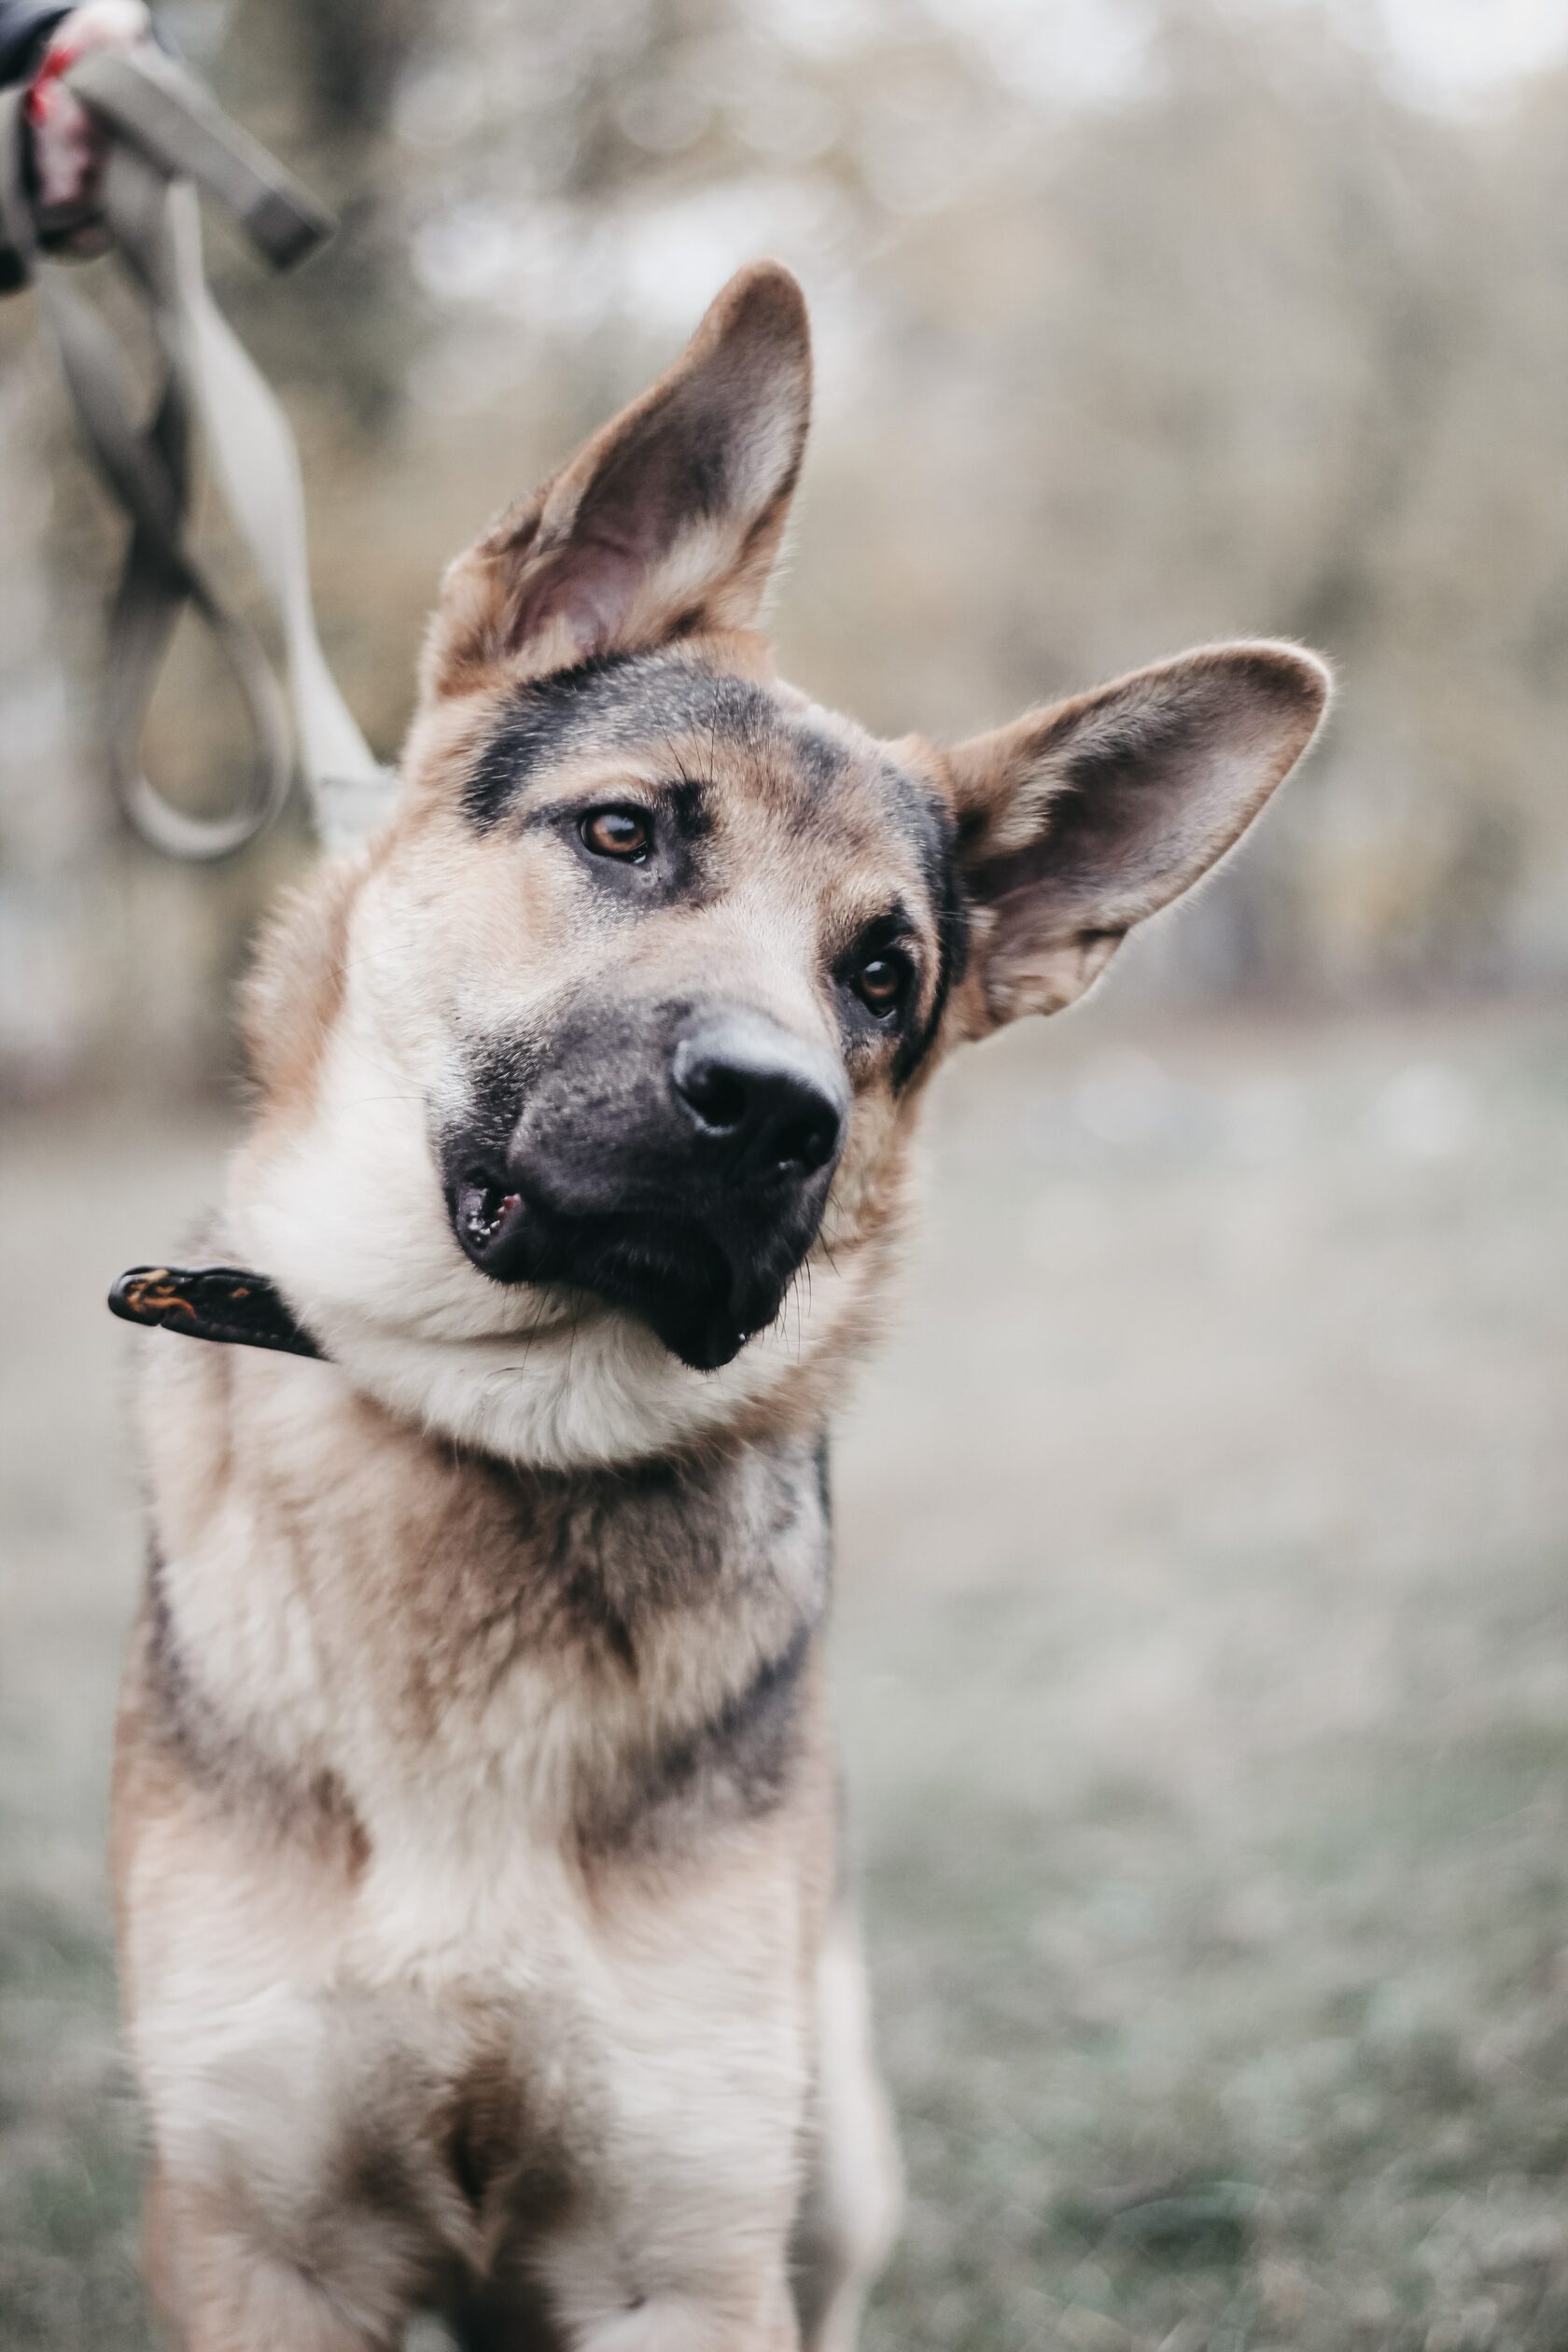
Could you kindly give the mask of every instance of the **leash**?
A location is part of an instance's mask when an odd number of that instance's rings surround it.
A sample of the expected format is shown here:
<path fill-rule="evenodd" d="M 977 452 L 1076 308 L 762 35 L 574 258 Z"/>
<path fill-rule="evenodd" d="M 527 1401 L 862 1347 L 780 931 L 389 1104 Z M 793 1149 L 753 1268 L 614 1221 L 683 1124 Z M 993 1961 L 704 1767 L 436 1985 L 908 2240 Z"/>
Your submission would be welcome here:
<path fill-rule="evenodd" d="M 148 845 L 181 861 L 208 861 L 233 854 L 257 837 L 283 808 L 299 765 L 315 828 L 329 849 L 362 836 L 389 806 L 394 775 L 376 762 L 330 675 L 317 637 L 309 587 L 303 492 L 297 450 L 282 407 L 212 301 L 203 273 L 198 186 L 223 203 L 273 268 L 288 268 L 316 247 L 335 224 L 299 182 L 217 106 L 210 94 L 159 52 L 146 46 L 134 54 L 88 50 L 63 77 L 110 134 L 101 202 L 111 242 L 144 303 L 157 357 L 158 381 L 149 422 L 138 427 L 128 369 L 103 315 L 41 255 L 29 191 L 24 90 L 0 91 L 0 248 L 8 244 L 21 276 L 35 285 L 82 432 L 133 527 L 108 624 L 105 729 L 111 781 L 127 819 Z M 206 625 L 238 688 L 256 744 L 247 787 L 237 806 L 221 817 L 197 818 L 169 803 L 145 776 L 139 746 L 150 696 L 176 623 L 187 607 Z M 268 1278 L 241 1268 L 135 1267 L 116 1280 L 107 1303 L 121 1319 L 203 1338 L 316 1357 L 322 1352 Z M 231 517 L 276 616 L 287 655 L 287 695 L 256 633 L 217 587 L 189 536 L 194 429 L 203 427 Z"/>
<path fill-rule="evenodd" d="M 149 846 L 185 861 L 220 859 L 245 847 L 278 816 L 299 766 L 315 828 L 329 849 L 360 837 L 390 805 L 393 773 L 376 762 L 330 675 L 318 640 L 310 594 L 303 492 L 297 449 L 281 405 L 210 298 L 203 270 L 197 187 L 222 203 L 274 269 L 293 266 L 331 232 L 332 217 L 188 75 L 148 45 L 130 55 L 98 49 L 81 55 L 63 77 L 109 134 L 101 204 L 112 243 L 145 304 L 159 365 L 151 419 L 140 427 L 125 360 L 101 315 L 40 252 L 28 188 L 23 90 L 0 92 L 0 226 L 24 276 L 35 285 L 78 421 L 105 479 L 131 519 L 131 539 L 109 617 L 105 718 L 110 780 L 128 820 Z M 235 680 L 255 743 L 251 772 L 239 804 L 219 817 L 196 817 L 172 805 L 145 776 L 140 746 L 148 703 L 175 624 L 187 606 L 204 623 Z M 228 508 L 275 614 L 287 654 L 287 694 L 256 632 L 218 588 L 189 537 L 194 426 L 201 422 Z"/>
<path fill-rule="evenodd" d="M 273 1282 L 252 1270 L 223 1267 L 189 1269 L 161 1267 L 134 1267 L 119 1276 L 110 1289 L 107 1302 L 112 1312 L 125 1321 L 207 1340 L 247 1345 L 319 1359 L 324 1352 L 300 1323 Z"/>

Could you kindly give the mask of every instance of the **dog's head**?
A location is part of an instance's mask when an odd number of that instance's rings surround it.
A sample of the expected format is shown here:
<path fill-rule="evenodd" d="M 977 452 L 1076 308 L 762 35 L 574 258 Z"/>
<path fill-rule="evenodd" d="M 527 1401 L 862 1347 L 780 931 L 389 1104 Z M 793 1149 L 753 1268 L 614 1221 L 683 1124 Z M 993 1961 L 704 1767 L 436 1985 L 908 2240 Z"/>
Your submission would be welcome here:
<path fill-rule="evenodd" d="M 799 288 L 782 269 L 761 264 L 731 282 L 675 368 L 451 567 L 432 626 L 398 816 L 370 850 L 331 869 L 276 934 L 254 988 L 250 1024 L 264 1108 L 234 1187 L 237 1232 L 333 1353 L 372 1390 L 457 1436 L 528 1460 L 617 1459 L 688 1441 L 757 1413 L 819 1412 L 824 1378 L 868 1328 L 901 1205 L 914 1102 L 943 1050 L 1027 1011 L 1053 1012 L 1083 993 L 1132 925 L 1171 902 L 1230 847 L 1308 744 L 1325 702 L 1326 674 L 1312 657 L 1274 643 L 1218 647 L 1156 666 L 956 748 L 878 740 L 778 680 L 755 621 L 782 534 L 809 416 L 809 335 Z"/>

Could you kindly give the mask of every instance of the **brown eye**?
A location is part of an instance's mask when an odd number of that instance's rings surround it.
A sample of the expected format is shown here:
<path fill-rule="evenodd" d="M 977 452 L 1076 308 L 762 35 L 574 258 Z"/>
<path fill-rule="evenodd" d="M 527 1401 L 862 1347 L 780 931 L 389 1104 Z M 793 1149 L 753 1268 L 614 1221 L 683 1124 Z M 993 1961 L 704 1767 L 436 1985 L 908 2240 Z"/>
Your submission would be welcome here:
<path fill-rule="evenodd" d="M 595 810 L 583 819 L 580 831 L 584 846 L 595 855 L 623 861 L 639 862 L 647 858 L 651 843 L 651 825 L 648 816 L 635 809 L 621 807 Z"/>
<path fill-rule="evenodd" d="M 895 1010 L 903 999 L 908 976 L 908 968 L 903 958 L 880 955 L 872 958 L 861 966 L 854 982 L 856 992 L 873 1014 L 885 1015 Z"/>

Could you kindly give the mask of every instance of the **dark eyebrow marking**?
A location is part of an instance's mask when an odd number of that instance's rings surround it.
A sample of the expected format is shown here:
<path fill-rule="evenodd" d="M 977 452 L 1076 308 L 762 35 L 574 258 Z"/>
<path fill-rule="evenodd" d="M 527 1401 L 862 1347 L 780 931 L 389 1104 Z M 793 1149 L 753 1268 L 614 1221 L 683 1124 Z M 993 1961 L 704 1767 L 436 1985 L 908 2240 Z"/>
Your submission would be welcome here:
<path fill-rule="evenodd" d="M 903 945 L 918 943 L 918 927 L 906 902 L 900 898 L 883 911 L 860 922 L 848 939 L 842 953 L 843 957 L 880 953 Z"/>
<path fill-rule="evenodd" d="M 777 721 L 769 693 L 750 680 L 694 668 L 690 663 L 655 652 L 606 654 L 517 687 L 502 707 L 497 725 L 469 771 L 464 786 L 465 812 L 477 830 L 487 833 L 503 823 L 538 768 L 591 736 L 606 752 L 658 746 L 660 739 L 687 734 L 754 743 Z"/>
<path fill-rule="evenodd" d="M 684 841 L 693 842 L 705 838 L 713 832 L 713 819 L 710 790 L 704 782 L 683 776 L 679 781 L 661 787 L 659 797 L 670 810 L 678 833 Z"/>
<path fill-rule="evenodd" d="M 932 795 L 920 792 L 911 784 L 911 797 L 917 799 L 923 815 L 920 847 L 923 877 L 933 906 L 937 938 L 937 967 L 931 1008 L 921 1028 L 905 1035 L 895 1057 L 891 1075 L 895 1092 L 909 1084 L 929 1055 L 940 1030 L 951 990 L 962 978 L 967 968 L 970 940 L 969 912 L 959 883 L 956 855 L 956 825 L 946 807 Z"/>
<path fill-rule="evenodd" d="M 467 778 L 464 791 L 465 812 L 480 832 L 492 830 L 509 811 L 521 783 L 538 763 L 580 731 L 594 700 L 593 689 L 602 680 L 624 671 L 634 658 L 626 653 L 598 656 L 519 688 Z"/>

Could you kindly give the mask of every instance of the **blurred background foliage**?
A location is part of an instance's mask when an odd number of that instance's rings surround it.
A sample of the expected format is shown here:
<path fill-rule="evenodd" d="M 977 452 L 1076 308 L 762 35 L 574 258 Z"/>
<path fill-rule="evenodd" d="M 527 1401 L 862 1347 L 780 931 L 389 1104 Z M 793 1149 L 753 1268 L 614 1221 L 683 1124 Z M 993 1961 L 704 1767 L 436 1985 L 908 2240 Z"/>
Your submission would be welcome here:
<path fill-rule="evenodd" d="M 306 455 L 319 601 L 328 650 L 378 750 L 394 756 L 409 711 L 413 653 L 440 567 L 507 496 L 536 480 L 671 355 L 731 267 L 770 250 L 800 271 L 814 304 L 820 360 L 818 429 L 777 617 L 786 669 L 883 731 L 961 732 L 1185 643 L 1233 631 L 1299 635 L 1337 658 L 1344 690 L 1331 741 L 1226 877 L 1117 981 L 1278 1003 L 1542 987 L 1568 971 L 1568 62 L 1548 38 L 1508 54 L 1515 4 L 1489 9 L 1493 41 L 1444 75 L 1446 0 L 1416 34 L 1393 0 L 180 0 L 161 13 L 168 35 L 243 118 L 343 211 L 340 239 L 294 280 L 269 282 L 217 222 L 210 254 L 222 298 L 288 399 Z M 210 1082 L 228 1057 L 226 989 L 258 905 L 303 852 L 298 831 L 221 877 L 163 870 L 119 832 L 96 767 L 92 685 L 119 526 L 84 468 L 25 298 L 1 312 L 0 910 L 6 1077 L 34 1093 L 120 1076 L 157 1089 Z M 149 735 L 155 771 L 196 802 L 229 789 L 244 745 L 225 692 L 196 644 L 180 646 Z"/>

